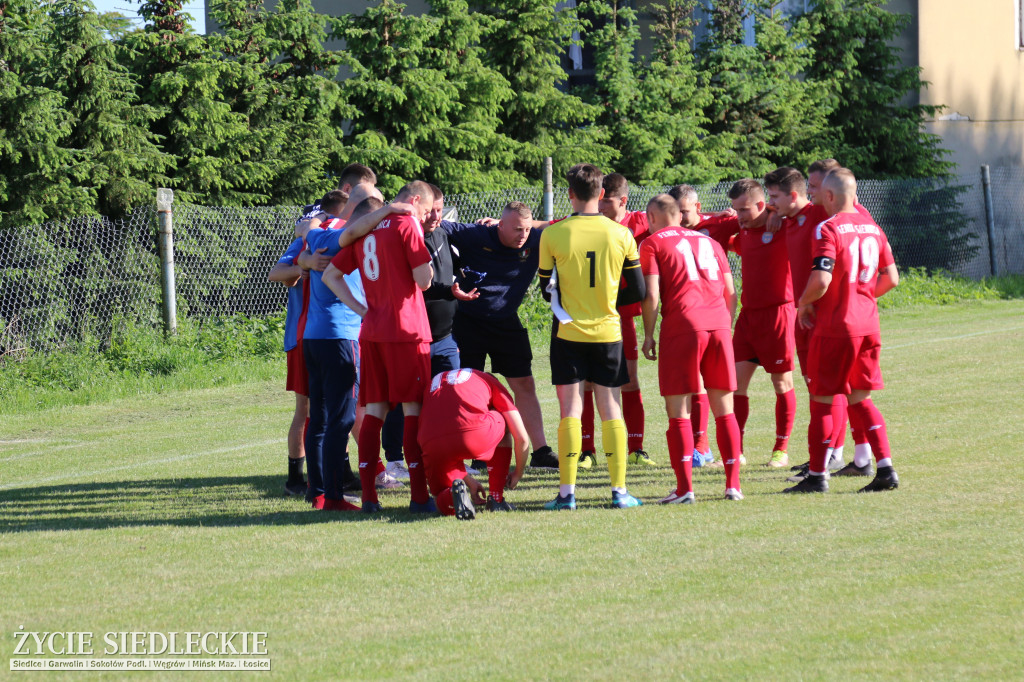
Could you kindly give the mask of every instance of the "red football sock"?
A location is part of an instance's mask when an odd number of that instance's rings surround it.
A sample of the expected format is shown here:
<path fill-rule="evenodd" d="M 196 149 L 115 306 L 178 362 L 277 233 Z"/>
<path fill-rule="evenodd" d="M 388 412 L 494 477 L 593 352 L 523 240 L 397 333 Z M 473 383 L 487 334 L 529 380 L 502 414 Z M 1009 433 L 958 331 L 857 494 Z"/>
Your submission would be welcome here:
<path fill-rule="evenodd" d="M 378 498 L 375 485 L 376 469 L 375 461 L 379 465 L 380 456 L 381 433 L 384 421 L 377 417 L 366 414 L 358 438 L 359 475 L 362 488 L 362 502 L 378 503 Z"/>
<path fill-rule="evenodd" d="M 379 456 L 375 468 L 375 476 L 385 472 L 386 471 L 386 467 L 381 458 Z"/>
<path fill-rule="evenodd" d="M 845 444 L 845 437 L 847 425 L 847 419 L 848 401 L 847 396 L 841 394 L 833 396 L 832 411 L 833 429 L 830 441 L 830 447 L 837 448 Z"/>
<path fill-rule="evenodd" d="M 406 415 L 404 418 L 403 449 L 409 472 L 410 480 L 411 500 L 416 503 L 426 503 L 429 499 L 425 469 L 423 465 L 422 452 L 418 440 L 418 427 L 419 417 Z"/>
<path fill-rule="evenodd" d="M 740 446 L 742 439 L 741 432 L 735 414 L 729 414 L 721 417 L 717 417 L 715 421 L 716 429 L 716 439 L 721 458 L 725 466 L 726 482 L 726 488 L 740 489 L 740 463 L 739 459 L 741 452 Z"/>
<path fill-rule="evenodd" d="M 627 448 L 630 453 L 643 449 L 645 414 L 641 391 L 635 391 L 625 391 L 621 392 L 623 416 L 627 432 Z"/>
<path fill-rule="evenodd" d="M 792 389 L 785 393 L 776 395 L 776 427 L 777 433 L 774 451 L 788 452 L 788 443 L 794 424 L 796 408 L 796 403 L 795 390 Z"/>
<path fill-rule="evenodd" d="M 435 497 L 435 503 L 440 514 L 444 516 L 454 516 L 454 509 L 451 492 L 450 488 L 446 488 Z"/>
<path fill-rule="evenodd" d="M 583 410 L 581 418 L 582 428 L 582 442 L 581 451 L 585 451 L 596 452 L 594 446 L 595 418 L 593 390 L 584 392 L 583 401 Z"/>
<path fill-rule="evenodd" d="M 693 395 L 691 401 L 692 408 L 691 413 L 692 434 L 694 442 L 694 448 L 701 453 L 707 453 L 710 449 L 707 432 L 709 421 L 710 408 L 708 396 L 706 393 Z"/>
<path fill-rule="evenodd" d="M 692 491 L 692 461 L 693 443 L 692 426 L 689 419 L 671 418 L 666 434 L 668 445 L 670 461 L 675 471 L 677 483 L 676 494 L 683 495 Z"/>
<path fill-rule="evenodd" d="M 734 412 L 740 435 L 739 440 L 739 452 L 743 453 L 743 436 L 745 432 L 745 428 L 749 415 L 749 400 L 748 396 L 735 394 L 734 397 Z M 716 418 L 716 427 L 718 422 Z"/>
<path fill-rule="evenodd" d="M 810 460 L 809 468 L 812 473 L 824 473 L 826 469 L 827 450 L 830 445 L 830 439 L 833 431 L 832 416 L 832 405 L 811 400 L 810 406 L 810 420 L 808 430 L 808 443 Z"/>
<path fill-rule="evenodd" d="M 871 399 L 868 398 L 856 404 L 850 404 L 848 408 L 851 422 L 856 424 L 856 429 L 865 433 L 877 461 L 891 459 L 890 447 L 884 418 Z"/>
<path fill-rule="evenodd" d="M 489 493 L 495 500 L 499 502 L 503 500 L 503 493 L 510 466 L 512 455 L 512 448 L 508 446 L 502 446 L 500 445 L 496 447 L 493 455 L 487 464 Z"/>

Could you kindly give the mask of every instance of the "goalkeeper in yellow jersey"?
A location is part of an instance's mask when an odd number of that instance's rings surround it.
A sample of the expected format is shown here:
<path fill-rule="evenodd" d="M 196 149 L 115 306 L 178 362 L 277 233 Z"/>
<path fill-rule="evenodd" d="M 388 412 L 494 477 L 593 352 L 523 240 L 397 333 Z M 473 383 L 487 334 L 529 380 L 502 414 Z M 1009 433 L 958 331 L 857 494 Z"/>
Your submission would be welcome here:
<path fill-rule="evenodd" d="M 558 497 L 545 505 L 547 509 L 574 509 L 577 466 L 582 444 L 583 381 L 593 382 L 596 407 L 602 421 L 602 442 L 608 461 L 614 508 L 638 507 L 642 502 L 629 494 L 625 486 L 627 435 L 622 417 L 620 387 L 628 383 L 628 371 L 623 351 L 618 306 L 641 301 L 646 293 L 635 240 L 628 229 L 602 215 L 597 208 L 603 194 L 601 170 L 590 164 L 578 164 L 568 171 L 569 198 L 575 213 L 543 230 L 539 247 L 539 274 L 541 286 L 554 314 L 550 351 L 552 376 L 561 409 L 558 436 L 560 487 Z"/>

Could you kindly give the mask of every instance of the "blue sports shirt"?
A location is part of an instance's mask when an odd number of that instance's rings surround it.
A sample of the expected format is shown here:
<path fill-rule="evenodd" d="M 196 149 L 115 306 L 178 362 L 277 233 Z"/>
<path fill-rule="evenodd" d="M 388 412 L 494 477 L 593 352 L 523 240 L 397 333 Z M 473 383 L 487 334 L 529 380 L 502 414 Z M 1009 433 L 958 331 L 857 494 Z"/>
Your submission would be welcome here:
<path fill-rule="evenodd" d="M 314 270 L 310 274 L 310 299 L 303 339 L 337 339 L 358 340 L 362 318 L 339 300 L 335 295 L 322 281 L 322 273 Z M 309 251 L 314 253 L 320 248 L 327 248 L 325 255 L 333 257 L 340 251 L 338 240 L 342 229 L 312 230 L 306 238 Z M 356 270 L 345 275 L 345 281 L 357 299 L 365 303 L 360 271 Z"/>
<path fill-rule="evenodd" d="M 297 333 L 298 321 L 302 311 L 303 299 L 303 287 L 301 279 L 297 285 L 288 288 L 284 340 L 284 348 L 286 352 L 294 349 L 297 344 Z M 295 264 L 295 260 L 301 251 L 303 244 L 303 238 L 296 238 L 279 260 L 278 264 L 291 266 Z"/>

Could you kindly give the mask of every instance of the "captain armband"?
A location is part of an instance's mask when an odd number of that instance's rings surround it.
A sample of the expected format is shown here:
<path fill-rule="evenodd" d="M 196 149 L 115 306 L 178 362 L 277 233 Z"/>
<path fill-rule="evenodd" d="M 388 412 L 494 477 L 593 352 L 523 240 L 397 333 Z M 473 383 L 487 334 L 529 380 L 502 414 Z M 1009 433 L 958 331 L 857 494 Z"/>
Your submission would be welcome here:
<path fill-rule="evenodd" d="M 831 258 L 823 256 L 820 256 L 813 259 L 812 271 L 817 270 L 831 273 L 834 268 L 835 261 Z"/>

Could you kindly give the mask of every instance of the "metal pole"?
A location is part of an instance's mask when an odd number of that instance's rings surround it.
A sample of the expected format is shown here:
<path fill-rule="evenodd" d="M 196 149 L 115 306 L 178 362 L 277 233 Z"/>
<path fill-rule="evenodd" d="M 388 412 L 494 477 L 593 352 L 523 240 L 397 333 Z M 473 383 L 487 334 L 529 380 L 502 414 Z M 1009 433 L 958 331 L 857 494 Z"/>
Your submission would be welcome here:
<path fill-rule="evenodd" d="M 173 228 L 172 216 L 173 190 L 161 188 L 157 190 L 158 244 L 160 258 L 163 311 L 163 317 L 166 333 L 171 335 L 176 334 L 176 303 L 174 263 Z"/>
<path fill-rule="evenodd" d="M 553 195 L 552 172 L 552 157 L 545 157 L 544 164 L 544 185 L 543 204 L 544 220 L 550 222 L 553 218 Z"/>
<path fill-rule="evenodd" d="M 991 188 L 990 168 L 987 164 L 981 166 L 981 171 L 983 187 L 989 249 L 989 255 L 991 272 L 992 276 L 998 276 L 997 260 L 996 255 L 995 224 L 993 202 Z"/>

